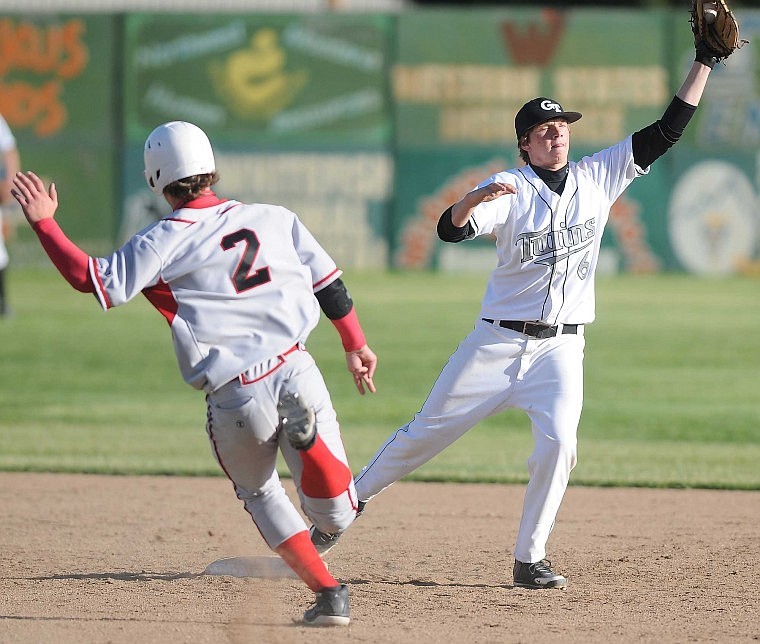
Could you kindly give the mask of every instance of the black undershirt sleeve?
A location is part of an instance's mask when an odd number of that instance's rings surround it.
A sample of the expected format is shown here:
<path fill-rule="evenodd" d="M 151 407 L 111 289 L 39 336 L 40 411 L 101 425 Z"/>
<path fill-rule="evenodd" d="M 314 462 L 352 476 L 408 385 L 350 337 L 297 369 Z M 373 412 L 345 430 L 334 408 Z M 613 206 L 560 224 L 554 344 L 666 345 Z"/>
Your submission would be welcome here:
<path fill-rule="evenodd" d="M 322 289 L 315 293 L 315 295 L 322 310 L 328 319 L 333 320 L 339 319 L 350 313 L 353 307 L 353 302 L 351 297 L 342 280 L 338 278 Z"/>
<path fill-rule="evenodd" d="M 679 140 L 697 107 L 686 103 L 675 95 L 672 101 L 659 120 L 636 132 L 632 136 L 632 144 L 634 163 L 644 170 L 649 166 Z"/>
<path fill-rule="evenodd" d="M 464 227 L 459 228 L 454 226 L 452 220 L 452 207 L 450 206 L 447 210 L 443 212 L 439 219 L 437 226 L 437 233 L 439 238 L 444 241 L 456 243 L 462 241 L 475 232 L 475 231 L 469 220 Z"/>

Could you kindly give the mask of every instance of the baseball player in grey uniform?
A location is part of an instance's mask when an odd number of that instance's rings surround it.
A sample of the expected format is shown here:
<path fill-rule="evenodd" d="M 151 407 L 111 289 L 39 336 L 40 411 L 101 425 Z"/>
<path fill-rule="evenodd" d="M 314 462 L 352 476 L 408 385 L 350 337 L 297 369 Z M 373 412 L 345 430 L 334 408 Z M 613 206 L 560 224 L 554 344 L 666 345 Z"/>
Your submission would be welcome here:
<path fill-rule="evenodd" d="M 482 419 L 511 407 L 525 411 L 531 422 L 535 448 L 528 460 L 529 479 L 514 550 L 514 586 L 533 588 L 566 588 L 567 579 L 553 570 L 546 556 L 546 545 L 576 460 L 576 438 L 583 398 L 584 326 L 595 318 L 594 278 L 602 235 L 613 203 L 635 178 L 647 174 L 650 165 L 678 140 L 697 106 L 715 60 L 698 50 L 696 59 L 680 89 L 659 120 L 610 147 L 576 162 L 569 161 L 570 124 L 582 118 L 580 113 L 565 110 L 557 101 L 542 96 L 529 101 L 516 113 L 515 124 L 519 152 L 526 165 L 491 176 L 441 214 L 437 235 L 446 242 L 457 242 L 488 234 L 495 236 L 497 267 L 490 273 L 477 322 L 444 367 L 419 413 L 407 424 L 394 432 L 355 479 L 361 514 L 367 501 L 441 452 Z"/>
<path fill-rule="evenodd" d="M 213 453 L 265 541 L 316 594 L 316 603 L 303 614 L 309 625 L 347 625 L 350 618 L 348 588 L 330 575 L 311 538 L 306 523 L 287 496 L 275 468 L 279 449 L 292 474 L 301 507 L 319 533 L 340 534 L 356 517 L 357 499 L 335 412 L 322 375 L 304 345 L 322 310 L 338 329 L 346 354 L 347 365 L 359 392 L 375 391 L 373 379 L 377 358 L 366 342 L 339 268 L 293 212 L 276 205 L 243 203 L 218 197 L 211 188 L 218 180 L 212 147 L 204 131 L 188 122 L 170 122 L 157 127 L 147 138 L 144 149 L 145 177 L 152 190 L 166 199 L 173 212 L 140 231 L 109 257 L 90 257 L 67 238 L 53 217 L 59 201 L 54 183 L 47 190 L 36 173 L 16 173 L 13 194 L 54 264 L 75 289 L 93 294 L 104 310 L 121 305 L 142 293 L 168 321 L 180 372 L 188 384 L 207 393 L 207 431 Z"/>

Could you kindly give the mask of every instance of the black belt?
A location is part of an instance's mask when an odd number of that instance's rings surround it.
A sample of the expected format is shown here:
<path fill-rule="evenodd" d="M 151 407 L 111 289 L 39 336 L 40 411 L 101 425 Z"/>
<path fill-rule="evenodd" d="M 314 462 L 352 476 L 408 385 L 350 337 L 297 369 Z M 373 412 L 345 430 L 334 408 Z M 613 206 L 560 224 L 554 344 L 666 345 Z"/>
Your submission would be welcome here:
<path fill-rule="evenodd" d="M 556 336 L 560 327 L 534 322 L 515 321 L 505 320 L 494 321 L 493 319 L 482 318 L 482 320 L 491 324 L 497 324 L 501 327 L 510 329 L 533 337 L 539 339 L 551 338 Z M 577 334 L 578 330 L 581 325 L 573 324 L 566 324 L 561 327 L 561 334 Z"/>

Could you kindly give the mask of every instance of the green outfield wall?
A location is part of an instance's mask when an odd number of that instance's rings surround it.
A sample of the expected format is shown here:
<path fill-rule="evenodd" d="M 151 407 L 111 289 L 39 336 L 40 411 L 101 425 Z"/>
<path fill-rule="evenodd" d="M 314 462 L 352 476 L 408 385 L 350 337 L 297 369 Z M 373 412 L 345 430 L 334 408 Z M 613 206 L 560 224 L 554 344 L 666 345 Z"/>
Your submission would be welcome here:
<path fill-rule="evenodd" d="M 520 105 L 534 96 L 547 95 L 585 116 L 573 126 L 573 158 L 601 149 L 659 118 L 693 61 L 693 43 L 686 12 L 667 10 L 555 10 L 527 5 L 505 9 L 416 9 L 394 14 L 236 14 L 0 15 L 0 109 L 18 137 L 23 164 L 55 179 L 61 195 L 61 221 L 66 231 L 93 254 L 117 243 L 167 211 L 165 204 L 146 189 L 142 176 L 142 143 L 153 127 L 169 119 L 189 120 L 206 129 L 216 146 L 224 196 L 285 205 L 298 213 L 343 267 L 453 270 L 486 269 L 494 263 L 489 241 L 444 246 L 435 237 L 435 222 L 444 208 L 491 173 L 518 163 L 513 118 Z M 756 201 L 760 183 L 760 76 L 755 41 L 760 42 L 760 11 L 738 12 L 743 36 L 752 41 L 712 73 L 706 94 L 682 141 L 615 203 L 604 242 L 600 270 L 650 273 L 665 270 L 712 274 L 760 272 L 760 217 Z M 21 262 L 34 242 L 22 228 L 10 248 Z"/>

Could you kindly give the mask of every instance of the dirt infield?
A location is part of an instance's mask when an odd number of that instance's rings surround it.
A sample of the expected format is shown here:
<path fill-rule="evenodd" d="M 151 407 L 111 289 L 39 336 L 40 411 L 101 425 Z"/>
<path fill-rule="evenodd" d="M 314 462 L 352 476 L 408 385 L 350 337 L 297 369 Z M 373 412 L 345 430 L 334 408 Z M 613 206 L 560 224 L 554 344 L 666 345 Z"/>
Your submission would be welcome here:
<path fill-rule="evenodd" d="M 202 575 L 208 563 L 227 557 L 269 554 L 226 478 L 124 477 L 0 473 L 2 508 L 0 642 L 113 643 L 223 643 L 450 642 L 751 642 L 760 640 L 760 492 L 570 488 L 550 542 L 552 563 L 569 578 L 568 590 L 530 591 L 511 587 L 511 554 L 523 494 L 522 486 L 462 485 L 398 483 L 376 499 L 327 558 L 332 574 L 352 585 L 352 624 L 346 629 L 314 629 L 301 626 L 297 621 L 313 595 L 297 580 Z"/>

